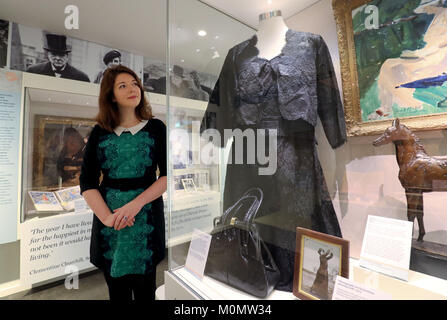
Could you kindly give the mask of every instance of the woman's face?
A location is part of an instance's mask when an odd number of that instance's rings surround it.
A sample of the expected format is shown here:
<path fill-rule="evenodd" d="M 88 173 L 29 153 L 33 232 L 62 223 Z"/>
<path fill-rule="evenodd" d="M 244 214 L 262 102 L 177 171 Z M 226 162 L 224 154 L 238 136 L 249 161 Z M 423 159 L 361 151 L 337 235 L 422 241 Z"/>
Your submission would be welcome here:
<path fill-rule="evenodd" d="M 137 82 L 135 78 L 131 75 L 127 73 L 119 73 L 115 79 L 114 88 L 113 87 L 114 100 L 112 101 L 116 102 L 119 108 L 131 108 L 135 109 L 139 105 L 141 98 L 141 92 Z"/>

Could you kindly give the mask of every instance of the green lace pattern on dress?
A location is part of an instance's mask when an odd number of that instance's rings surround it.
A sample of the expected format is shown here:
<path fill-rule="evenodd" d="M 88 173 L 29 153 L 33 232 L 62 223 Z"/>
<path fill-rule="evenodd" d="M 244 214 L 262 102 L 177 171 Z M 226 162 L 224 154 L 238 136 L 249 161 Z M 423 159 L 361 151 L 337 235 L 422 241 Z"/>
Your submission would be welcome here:
<path fill-rule="evenodd" d="M 118 231 L 113 228 L 107 227 L 103 228 L 101 232 L 104 238 L 106 244 L 108 244 L 107 249 L 104 254 L 104 257 L 112 262 L 111 264 L 110 275 L 113 277 L 120 277 L 129 274 L 145 274 L 147 266 L 151 264 L 151 259 L 153 252 L 148 247 L 148 242 L 150 235 L 154 228 L 146 222 L 151 211 L 151 204 L 147 204 L 143 208 L 135 217 L 135 224 L 131 227 L 127 227 Z M 144 191 L 143 189 L 132 190 L 128 191 L 121 191 L 116 189 L 106 188 L 106 202 L 110 209 L 114 210 L 123 206 Z"/>
<path fill-rule="evenodd" d="M 154 139 L 150 137 L 148 132 L 142 130 L 134 135 L 128 133 L 124 133 L 119 136 L 115 134 L 110 134 L 104 137 L 99 143 L 100 159 L 102 163 L 102 169 L 109 170 L 109 177 L 114 179 L 127 178 L 137 178 L 143 176 L 147 167 L 152 165 L 151 151 L 154 147 Z"/>
<path fill-rule="evenodd" d="M 131 227 L 127 227 L 118 231 L 108 227 L 104 227 L 101 232 L 104 242 L 104 257 L 111 262 L 110 276 L 119 277 L 129 274 L 145 274 L 152 265 L 151 259 L 153 252 L 149 247 L 151 240 L 150 235 L 154 228 L 148 221 L 152 205 L 148 203 L 135 217 L 135 224 Z M 137 178 L 144 176 L 146 169 L 154 164 L 152 160 L 154 144 L 154 139 L 150 137 L 148 132 L 142 130 L 135 134 L 124 133 L 119 136 L 115 134 L 110 134 L 100 138 L 98 154 L 102 169 L 107 171 L 110 179 Z M 134 189 L 126 191 L 110 188 L 105 188 L 105 200 L 108 206 L 112 211 L 123 206 L 138 196 L 144 189 Z"/>

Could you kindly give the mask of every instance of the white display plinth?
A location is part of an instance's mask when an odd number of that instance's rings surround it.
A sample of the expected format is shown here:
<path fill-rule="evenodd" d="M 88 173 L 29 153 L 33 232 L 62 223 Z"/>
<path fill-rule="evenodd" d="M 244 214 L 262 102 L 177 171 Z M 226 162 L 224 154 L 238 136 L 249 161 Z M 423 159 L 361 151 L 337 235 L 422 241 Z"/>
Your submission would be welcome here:
<path fill-rule="evenodd" d="M 259 300 L 261 299 L 246 293 L 206 276 L 201 280 L 182 267 L 173 271 L 165 271 L 165 296 L 167 300 L 176 299 L 191 299 L 220 300 Z M 268 300 L 291 300 L 298 299 L 290 292 L 275 290 L 265 299 Z"/>
<path fill-rule="evenodd" d="M 388 276 L 359 266 L 356 260 L 351 259 L 353 266 L 353 272 L 351 277 L 355 282 L 360 283 L 374 289 L 382 291 L 391 294 L 393 300 L 447 300 L 447 281 L 439 278 L 416 272 L 409 270 L 408 282 L 393 278 Z"/>
<path fill-rule="evenodd" d="M 408 282 L 400 280 L 363 268 L 358 265 L 358 260 L 350 258 L 350 275 L 349 279 L 355 282 L 360 283 L 368 287 L 388 293 L 392 296 L 394 300 L 405 299 L 411 300 L 415 299 L 419 300 L 428 299 L 447 299 L 447 281 L 442 279 L 437 278 L 416 272 L 410 271 Z M 183 267 L 170 271 L 165 271 L 165 283 L 164 287 L 165 299 L 170 300 L 238 300 L 261 300 L 256 297 L 243 292 L 206 276 L 202 280 L 193 275 Z M 265 300 L 299 300 L 290 292 L 274 290 Z"/>

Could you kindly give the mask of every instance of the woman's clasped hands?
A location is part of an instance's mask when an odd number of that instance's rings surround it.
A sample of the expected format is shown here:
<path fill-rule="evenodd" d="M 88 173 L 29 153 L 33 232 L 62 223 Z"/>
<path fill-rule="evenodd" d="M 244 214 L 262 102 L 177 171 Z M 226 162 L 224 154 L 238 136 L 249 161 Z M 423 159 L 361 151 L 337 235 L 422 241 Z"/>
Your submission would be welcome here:
<path fill-rule="evenodd" d="M 107 217 L 104 222 L 104 225 L 111 227 L 118 231 L 126 227 L 132 227 L 135 222 L 135 217 L 142 208 L 142 207 L 137 201 L 132 201 L 119 208 L 114 210 L 112 214 Z"/>

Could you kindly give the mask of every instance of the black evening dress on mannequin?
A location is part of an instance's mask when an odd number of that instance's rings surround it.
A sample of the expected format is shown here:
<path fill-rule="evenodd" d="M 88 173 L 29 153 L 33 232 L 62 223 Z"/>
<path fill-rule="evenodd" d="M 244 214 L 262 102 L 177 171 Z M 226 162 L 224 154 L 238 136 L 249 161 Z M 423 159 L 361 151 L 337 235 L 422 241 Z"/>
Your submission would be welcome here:
<path fill-rule="evenodd" d="M 269 60 L 259 57 L 256 45 L 257 39 L 256 35 L 229 50 L 208 106 L 202 125 L 202 130 L 213 128 L 218 130 L 222 137 L 221 145 L 225 145 L 224 129 L 253 129 L 255 133 L 260 129 L 268 135 L 267 129 L 277 129 L 277 171 L 272 175 L 259 175 L 259 169 L 269 165 L 248 164 L 245 145 L 244 164 L 229 164 L 226 168 L 225 185 L 223 203 L 224 210 L 233 204 L 251 187 L 258 187 L 263 190 L 264 198 L 255 220 L 262 238 L 266 242 L 282 274 L 276 289 L 292 292 L 296 235 L 296 227 L 298 226 L 341 237 L 341 230 L 326 185 L 316 150 L 315 127 L 319 116 L 329 142 L 334 149 L 346 142 L 346 132 L 344 114 L 336 79 L 328 49 L 321 36 L 313 34 L 288 30 L 286 34 L 286 43 L 280 54 Z M 206 117 L 215 111 L 216 119 L 211 125 L 206 122 Z"/>

